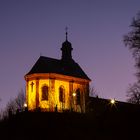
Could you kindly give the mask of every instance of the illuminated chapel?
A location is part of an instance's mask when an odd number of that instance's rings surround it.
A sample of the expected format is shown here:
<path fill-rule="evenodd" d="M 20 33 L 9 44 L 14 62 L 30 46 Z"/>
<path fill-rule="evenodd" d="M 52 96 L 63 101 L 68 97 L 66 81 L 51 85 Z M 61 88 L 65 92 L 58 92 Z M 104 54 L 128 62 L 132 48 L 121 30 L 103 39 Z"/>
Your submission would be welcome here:
<path fill-rule="evenodd" d="M 72 51 L 73 49 L 71 43 L 68 41 L 67 36 L 67 31 L 66 34 L 66 40 L 62 43 L 62 47 L 61 48 L 62 54 L 61 59 L 56 59 L 43 56 L 40 56 L 36 63 L 34 65 L 29 72 L 25 75 L 26 85 L 26 101 L 28 108 L 28 110 L 32 111 L 39 108 L 42 111 L 54 112 L 56 111 L 60 112 L 67 111 L 71 111 L 85 113 L 86 111 L 86 106 L 89 96 L 89 84 L 90 80 L 83 70 L 81 68 L 78 63 L 76 63 L 72 57 Z"/>

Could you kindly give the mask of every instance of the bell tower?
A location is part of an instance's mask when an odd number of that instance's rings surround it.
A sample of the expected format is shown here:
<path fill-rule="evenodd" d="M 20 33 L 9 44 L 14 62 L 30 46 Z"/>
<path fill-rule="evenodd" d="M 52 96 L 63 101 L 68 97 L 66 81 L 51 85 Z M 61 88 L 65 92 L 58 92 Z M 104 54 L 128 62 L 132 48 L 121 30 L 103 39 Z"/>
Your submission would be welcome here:
<path fill-rule="evenodd" d="M 68 40 L 68 34 L 67 29 L 68 29 L 66 26 L 66 41 L 62 43 L 62 49 L 61 47 L 62 55 L 61 60 L 67 61 L 71 61 L 72 59 L 72 51 L 73 49 L 71 44 Z"/>

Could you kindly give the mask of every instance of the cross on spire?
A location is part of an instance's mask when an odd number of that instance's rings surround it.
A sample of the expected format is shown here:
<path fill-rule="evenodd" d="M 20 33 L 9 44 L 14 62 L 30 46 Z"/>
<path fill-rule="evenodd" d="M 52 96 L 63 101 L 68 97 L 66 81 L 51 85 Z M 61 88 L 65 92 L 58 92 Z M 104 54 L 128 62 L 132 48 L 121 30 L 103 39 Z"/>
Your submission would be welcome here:
<path fill-rule="evenodd" d="M 72 61 L 73 59 L 72 58 L 72 54 L 71 53 L 73 49 L 71 44 L 68 40 L 68 27 L 66 27 L 65 30 L 66 39 L 62 44 L 62 49 L 61 47 L 62 53 L 62 60 L 67 61 Z"/>
<path fill-rule="evenodd" d="M 66 42 L 68 38 L 68 36 L 67 38 L 68 32 L 68 27 L 65 28 L 66 34 Z"/>

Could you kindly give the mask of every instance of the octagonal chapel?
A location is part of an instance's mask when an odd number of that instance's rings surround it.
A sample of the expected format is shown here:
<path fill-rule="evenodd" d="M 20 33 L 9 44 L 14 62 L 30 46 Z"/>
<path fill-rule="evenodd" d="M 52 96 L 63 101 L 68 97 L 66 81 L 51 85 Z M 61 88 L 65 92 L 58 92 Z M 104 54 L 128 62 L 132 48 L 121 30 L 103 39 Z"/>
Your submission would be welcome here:
<path fill-rule="evenodd" d="M 79 65 L 79 64 L 74 61 L 72 57 L 72 51 L 73 49 L 71 43 L 68 41 L 67 36 L 67 31 L 66 34 L 66 38 L 65 42 L 62 43 L 61 52 L 62 50 L 62 55 L 61 59 L 49 58 L 50 57 L 40 56 L 39 58 L 32 68 L 31 69 L 25 76 L 26 84 L 26 102 L 29 110 L 33 111 L 34 110 L 39 108 L 42 111 L 54 112 L 56 111 L 60 112 L 67 111 L 81 112 L 82 113 L 86 112 L 86 105 L 88 100 L 89 94 L 89 84 L 90 80 L 88 77 Z"/>

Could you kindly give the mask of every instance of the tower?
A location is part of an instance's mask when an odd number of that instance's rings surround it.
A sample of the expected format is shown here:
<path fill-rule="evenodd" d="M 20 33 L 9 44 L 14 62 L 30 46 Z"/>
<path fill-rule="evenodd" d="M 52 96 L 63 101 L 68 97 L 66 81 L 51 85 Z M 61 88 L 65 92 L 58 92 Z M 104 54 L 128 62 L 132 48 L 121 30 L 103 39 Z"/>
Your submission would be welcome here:
<path fill-rule="evenodd" d="M 73 49 L 71 44 L 68 40 L 67 34 L 68 36 L 67 29 L 66 31 L 66 38 L 65 42 L 62 43 L 62 49 L 61 47 L 62 52 L 62 56 L 61 60 L 66 61 L 71 61 L 72 59 L 72 51 Z"/>

